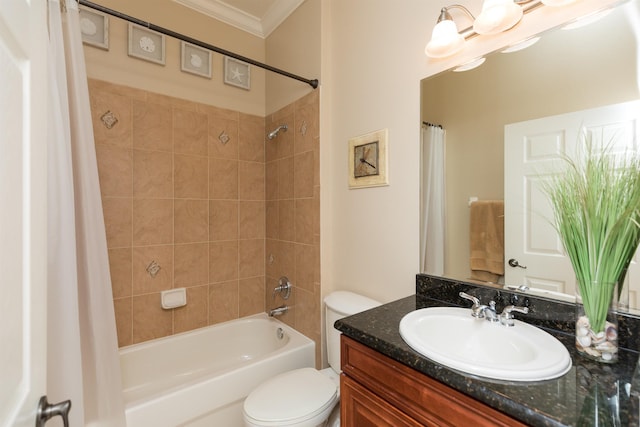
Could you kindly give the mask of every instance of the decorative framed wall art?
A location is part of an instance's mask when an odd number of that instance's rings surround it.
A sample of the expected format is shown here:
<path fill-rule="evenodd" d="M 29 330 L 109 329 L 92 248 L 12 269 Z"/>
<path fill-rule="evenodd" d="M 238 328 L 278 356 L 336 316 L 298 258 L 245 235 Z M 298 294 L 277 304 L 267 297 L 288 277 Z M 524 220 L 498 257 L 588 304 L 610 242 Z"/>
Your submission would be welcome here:
<path fill-rule="evenodd" d="M 236 86 L 246 90 L 250 90 L 250 65 L 245 62 L 226 56 L 224 58 L 224 83 L 230 85 Z"/>
<path fill-rule="evenodd" d="M 107 50 L 109 50 L 109 17 L 101 12 L 80 8 L 79 13 L 79 17 L 82 41 L 85 44 Z"/>
<path fill-rule="evenodd" d="M 192 44 L 182 41 L 181 44 L 181 71 L 207 78 L 212 78 L 212 52 L 208 50 Z"/>
<path fill-rule="evenodd" d="M 128 55 L 134 57 L 163 65 L 165 65 L 165 37 L 164 35 L 138 25 L 130 23 L 128 29 Z"/>
<path fill-rule="evenodd" d="M 349 139 L 348 149 L 349 167 L 349 189 L 381 186 L 388 185 L 388 166 L 387 143 L 388 129 L 383 129 Z"/>

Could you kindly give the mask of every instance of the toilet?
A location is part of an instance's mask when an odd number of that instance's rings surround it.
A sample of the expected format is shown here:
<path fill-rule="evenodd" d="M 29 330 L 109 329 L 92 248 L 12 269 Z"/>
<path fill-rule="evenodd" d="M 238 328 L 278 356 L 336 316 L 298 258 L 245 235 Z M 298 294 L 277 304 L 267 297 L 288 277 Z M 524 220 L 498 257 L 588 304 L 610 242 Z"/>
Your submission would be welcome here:
<path fill-rule="evenodd" d="M 280 374 L 262 383 L 248 395 L 243 406 L 243 414 L 245 426 L 250 427 L 340 427 L 340 409 L 339 405 L 340 391 L 340 332 L 333 327 L 336 320 L 380 305 L 378 301 L 347 291 L 338 291 L 330 294 L 324 299 L 328 360 L 330 367 L 319 371 L 312 368 L 302 368 Z"/>

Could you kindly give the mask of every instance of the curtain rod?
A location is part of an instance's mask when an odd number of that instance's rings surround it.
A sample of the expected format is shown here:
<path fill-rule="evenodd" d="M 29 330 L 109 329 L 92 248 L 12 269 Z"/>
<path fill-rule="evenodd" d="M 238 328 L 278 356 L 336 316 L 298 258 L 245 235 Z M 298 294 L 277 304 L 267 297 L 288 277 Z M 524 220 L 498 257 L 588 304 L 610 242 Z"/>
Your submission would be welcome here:
<path fill-rule="evenodd" d="M 437 127 L 441 129 L 443 129 L 442 125 L 429 123 L 430 122 L 423 121 L 422 124 L 428 126 L 433 127 Z"/>
<path fill-rule="evenodd" d="M 79 4 L 144 27 L 163 34 L 198 46 L 233 58 L 272 72 L 306 83 L 314 89 L 318 88 L 318 79 L 308 79 L 268 65 L 229 51 L 203 42 L 184 35 L 139 19 L 130 16 L 94 3 L 86 0 L 77 0 Z"/>

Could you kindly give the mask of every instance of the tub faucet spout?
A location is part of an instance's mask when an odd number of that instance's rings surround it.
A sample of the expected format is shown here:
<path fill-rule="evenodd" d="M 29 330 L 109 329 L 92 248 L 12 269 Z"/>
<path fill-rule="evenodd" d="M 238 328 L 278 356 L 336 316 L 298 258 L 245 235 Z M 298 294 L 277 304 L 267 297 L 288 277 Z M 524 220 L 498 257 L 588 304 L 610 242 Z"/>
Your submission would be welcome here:
<path fill-rule="evenodd" d="M 273 317 L 280 316 L 287 312 L 289 308 L 287 305 L 282 305 L 282 306 L 272 309 L 269 312 L 269 317 Z"/>

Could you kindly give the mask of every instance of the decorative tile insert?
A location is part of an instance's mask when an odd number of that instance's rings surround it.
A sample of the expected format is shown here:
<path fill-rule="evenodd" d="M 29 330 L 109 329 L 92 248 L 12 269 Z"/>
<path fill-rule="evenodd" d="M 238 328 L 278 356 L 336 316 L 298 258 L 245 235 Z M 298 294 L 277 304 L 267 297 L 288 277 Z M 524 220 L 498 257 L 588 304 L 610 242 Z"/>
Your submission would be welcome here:
<path fill-rule="evenodd" d="M 118 122 L 118 120 L 114 113 L 109 110 L 108 109 L 100 118 L 101 120 L 107 129 L 112 129 Z"/>
<path fill-rule="evenodd" d="M 226 145 L 230 140 L 231 139 L 229 135 L 224 130 L 219 134 L 218 138 L 220 142 L 224 145 Z"/>
<path fill-rule="evenodd" d="M 146 270 L 152 278 L 155 278 L 161 269 L 160 265 L 154 260 L 146 267 Z"/>

